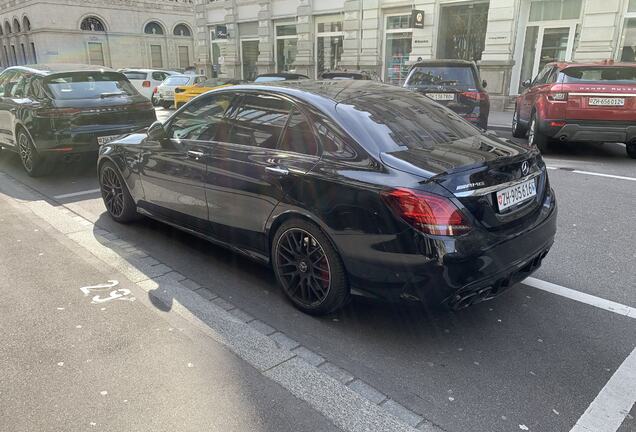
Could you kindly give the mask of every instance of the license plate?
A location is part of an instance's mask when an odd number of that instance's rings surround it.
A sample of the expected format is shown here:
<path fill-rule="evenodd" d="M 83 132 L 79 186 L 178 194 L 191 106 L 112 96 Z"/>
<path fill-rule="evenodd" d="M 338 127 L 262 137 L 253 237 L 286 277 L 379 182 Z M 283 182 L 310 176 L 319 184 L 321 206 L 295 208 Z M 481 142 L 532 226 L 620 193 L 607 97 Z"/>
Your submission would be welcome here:
<path fill-rule="evenodd" d="M 601 97 L 590 97 L 588 103 L 589 105 L 594 106 L 625 106 L 625 98 Z"/>
<path fill-rule="evenodd" d="M 115 140 L 122 136 L 123 135 L 111 135 L 109 136 L 103 136 L 97 137 L 97 141 L 98 145 L 103 145 Z"/>
<path fill-rule="evenodd" d="M 535 178 L 501 190 L 496 193 L 498 208 L 501 211 L 520 203 L 528 200 L 535 196 L 536 196 L 536 187 Z"/>
<path fill-rule="evenodd" d="M 443 101 L 451 101 L 455 99 L 455 97 L 454 93 L 427 93 L 426 95 L 430 98 L 434 100 Z"/>

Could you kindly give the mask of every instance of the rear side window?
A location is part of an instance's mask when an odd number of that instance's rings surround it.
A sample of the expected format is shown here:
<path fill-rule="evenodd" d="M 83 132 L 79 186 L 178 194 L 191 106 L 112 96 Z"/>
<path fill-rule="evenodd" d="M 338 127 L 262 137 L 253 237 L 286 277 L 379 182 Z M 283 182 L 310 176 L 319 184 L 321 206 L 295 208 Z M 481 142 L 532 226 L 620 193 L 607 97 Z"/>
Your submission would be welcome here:
<path fill-rule="evenodd" d="M 165 81 L 165 84 L 169 86 L 174 86 L 187 85 L 190 79 L 189 77 L 181 76 L 170 76 L 172 77 L 168 77 Z"/>
<path fill-rule="evenodd" d="M 89 99 L 121 95 L 124 96 L 133 96 L 138 94 L 130 82 L 123 74 L 114 72 L 104 72 L 96 71 L 94 72 L 76 72 L 52 75 L 45 80 L 45 84 L 55 99 L 65 100 L 74 99 Z"/>
<path fill-rule="evenodd" d="M 167 74 L 162 72 L 153 72 L 152 75 L 153 80 L 158 81 L 164 81 L 167 76 Z"/>
<path fill-rule="evenodd" d="M 636 67 L 570 67 L 562 71 L 563 81 L 565 83 L 574 83 L 583 82 L 587 83 L 592 82 L 605 82 L 634 84 L 636 81 Z"/>
<path fill-rule="evenodd" d="M 274 96 L 264 95 L 247 95 L 243 100 L 233 119 L 229 142 L 242 145 L 267 148 L 271 149 L 275 148 L 288 119 L 291 108 L 291 103 L 283 99 Z"/>
<path fill-rule="evenodd" d="M 199 99 L 186 106 L 183 111 L 177 114 L 170 125 L 168 134 L 170 138 L 179 140 L 181 139 L 207 141 L 225 140 L 225 126 L 224 115 L 233 100 L 233 96 L 229 94 L 219 94 Z"/>
<path fill-rule="evenodd" d="M 313 132 L 304 115 L 299 111 L 294 109 L 289 117 L 289 120 L 286 127 L 278 147 L 281 150 L 310 155 L 316 155 L 318 150 Z"/>
<path fill-rule="evenodd" d="M 147 75 L 145 72 L 131 71 L 126 71 L 128 72 L 123 72 L 126 77 L 130 80 L 146 80 Z"/>
<path fill-rule="evenodd" d="M 447 86 L 454 87 L 463 87 L 476 88 L 476 82 L 474 73 L 472 67 L 462 66 L 417 66 L 410 72 L 406 85 L 409 87 Z"/>

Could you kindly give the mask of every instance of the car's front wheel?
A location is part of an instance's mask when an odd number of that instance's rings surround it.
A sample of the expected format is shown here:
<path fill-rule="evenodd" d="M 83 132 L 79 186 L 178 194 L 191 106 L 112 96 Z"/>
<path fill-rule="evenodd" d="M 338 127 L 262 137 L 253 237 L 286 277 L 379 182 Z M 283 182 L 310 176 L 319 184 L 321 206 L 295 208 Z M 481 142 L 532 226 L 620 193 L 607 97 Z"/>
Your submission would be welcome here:
<path fill-rule="evenodd" d="M 17 134 L 18 153 L 23 167 L 29 176 L 34 177 L 38 177 L 46 174 L 51 171 L 52 162 L 51 160 L 39 154 L 33 142 L 27 133 L 23 130 L 19 130 Z"/>
<path fill-rule="evenodd" d="M 530 123 L 528 133 L 528 144 L 531 146 L 536 146 L 541 152 L 545 152 L 547 149 L 548 141 L 548 137 L 543 134 L 539 129 L 539 123 L 535 112 L 531 115 Z"/>
<path fill-rule="evenodd" d="M 515 106 L 515 109 L 513 113 L 512 122 L 512 136 L 516 138 L 521 138 L 525 137 L 528 131 L 520 124 L 519 117 L 519 112 L 517 106 Z"/>
<path fill-rule="evenodd" d="M 325 234 L 314 224 L 301 219 L 291 219 L 280 226 L 274 237 L 272 245 L 272 263 L 276 276 L 286 295 L 297 308 L 306 313 L 316 315 L 328 314 L 340 308 L 347 303 L 350 297 L 350 292 L 344 267 L 339 255 Z"/>
<path fill-rule="evenodd" d="M 628 157 L 633 158 L 631 159 L 636 159 L 636 142 L 632 142 L 630 143 L 626 143 L 626 150 Z"/>
<path fill-rule="evenodd" d="M 99 172 L 99 180 L 102 197 L 107 210 L 110 216 L 116 221 L 122 223 L 129 223 L 139 218 L 134 201 L 119 171 L 112 162 L 106 161 L 101 166 Z"/>

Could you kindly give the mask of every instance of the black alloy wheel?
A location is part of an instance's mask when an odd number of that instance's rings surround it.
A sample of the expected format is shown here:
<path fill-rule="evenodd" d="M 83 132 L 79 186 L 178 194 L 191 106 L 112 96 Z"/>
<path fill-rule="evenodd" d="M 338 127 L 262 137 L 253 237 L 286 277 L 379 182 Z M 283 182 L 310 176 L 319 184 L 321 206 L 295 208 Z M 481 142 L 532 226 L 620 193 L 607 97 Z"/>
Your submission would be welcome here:
<path fill-rule="evenodd" d="M 113 219 L 119 222 L 126 223 L 134 220 L 138 218 L 134 202 L 121 176 L 115 167 L 111 162 L 105 162 L 100 169 L 100 187 L 103 200 L 108 212 Z"/>
<path fill-rule="evenodd" d="M 279 282 L 283 288 L 285 293 L 295 306 L 305 312 L 316 315 L 329 313 L 343 306 L 349 300 L 349 292 L 344 273 L 344 268 L 337 253 L 324 234 L 314 225 L 301 220 L 297 220 L 290 223 L 286 223 L 278 230 L 273 243 L 272 259 L 275 272 Z"/>
<path fill-rule="evenodd" d="M 29 176 L 33 177 L 37 177 L 48 173 L 50 166 L 47 159 L 38 154 L 32 141 L 25 131 L 20 130 L 17 135 L 18 153 L 23 167 Z"/>

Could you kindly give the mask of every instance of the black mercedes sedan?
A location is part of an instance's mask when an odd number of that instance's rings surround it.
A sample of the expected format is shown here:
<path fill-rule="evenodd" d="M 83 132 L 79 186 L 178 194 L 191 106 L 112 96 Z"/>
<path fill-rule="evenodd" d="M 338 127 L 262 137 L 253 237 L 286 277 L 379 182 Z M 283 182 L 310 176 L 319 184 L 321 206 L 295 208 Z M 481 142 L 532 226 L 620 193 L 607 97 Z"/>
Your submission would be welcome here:
<path fill-rule="evenodd" d="M 374 82 L 353 80 L 303 81 L 275 85 L 239 85 L 205 93 L 184 106 L 163 124 L 157 122 L 144 134 L 134 134 L 101 147 L 98 163 L 99 182 L 108 214 L 118 222 L 129 222 L 144 214 L 271 265 L 283 290 L 296 307 L 310 314 L 326 314 L 344 305 L 354 292 L 383 299 L 405 299 L 444 303 L 456 310 L 493 297 L 536 271 L 551 247 L 555 235 L 557 208 L 544 163 L 538 151 L 485 134 L 448 109 L 415 92 Z"/>
<path fill-rule="evenodd" d="M 0 147 L 17 152 L 25 170 L 31 177 L 46 174 L 59 159 L 72 160 L 83 154 L 97 154 L 98 146 L 126 134 L 149 126 L 157 119 L 151 103 L 139 93 L 123 74 L 100 66 L 56 64 L 11 67 L 0 73 Z"/>

